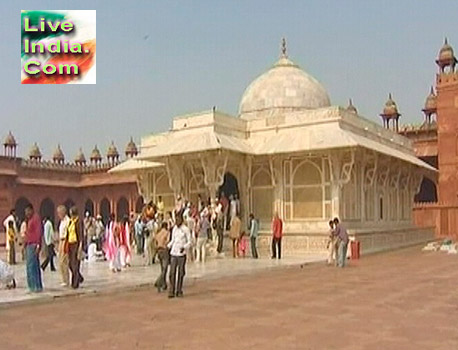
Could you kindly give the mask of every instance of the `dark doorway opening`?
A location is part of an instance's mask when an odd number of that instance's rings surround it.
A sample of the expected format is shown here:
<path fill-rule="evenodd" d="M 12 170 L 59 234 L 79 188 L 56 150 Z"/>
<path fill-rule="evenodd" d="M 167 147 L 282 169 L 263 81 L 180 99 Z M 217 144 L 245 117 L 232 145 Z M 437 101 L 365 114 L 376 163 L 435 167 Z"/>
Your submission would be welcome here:
<path fill-rule="evenodd" d="M 129 205 L 128 201 L 125 197 L 121 197 L 118 201 L 117 204 L 117 208 L 116 212 L 117 220 L 120 221 L 126 216 L 129 216 Z"/>
<path fill-rule="evenodd" d="M 15 206 L 15 211 L 18 218 L 20 222 L 24 221 L 25 217 L 25 210 L 26 206 L 30 204 L 30 202 L 27 198 L 23 197 L 21 197 L 16 201 Z"/>
<path fill-rule="evenodd" d="M 54 203 L 50 198 L 46 198 L 41 202 L 39 214 L 42 219 L 46 217 L 50 219 L 54 224 L 55 222 L 55 207 Z"/>
<path fill-rule="evenodd" d="M 87 199 L 87 201 L 85 203 L 85 207 L 84 211 L 85 213 L 88 212 L 90 213 L 90 216 L 94 216 L 95 212 L 94 211 L 94 204 L 92 200 L 91 199 Z"/>
<path fill-rule="evenodd" d="M 237 195 L 238 198 L 240 198 L 239 195 L 238 182 L 236 177 L 232 174 L 228 172 L 224 174 L 224 181 L 222 185 L 220 187 L 218 191 L 218 197 L 220 197 L 224 192 L 224 195 L 228 198 L 232 195 Z"/>
<path fill-rule="evenodd" d="M 74 205 L 75 207 L 75 202 L 71 199 L 67 199 L 64 203 L 64 205 L 67 209 L 68 212 Z"/>
<path fill-rule="evenodd" d="M 104 198 L 100 203 L 100 214 L 102 217 L 104 223 L 106 224 L 108 223 L 111 212 L 110 202 L 109 202 L 107 198 Z"/>
<path fill-rule="evenodd" d="M 437 202 L 437 191 L 436 184 L 431 180 L 425 177 L 422 181 L 420 188 L 420 190 L 415 196 L 415 202 Z"/>
<path fill-rule="evenodd" d="M 136 213 L 141 213 L 144 205 L 144 200 L 142 196 L 138 197 L 138 198 L 136 202 L 136 206 L 135 209 Z"/>

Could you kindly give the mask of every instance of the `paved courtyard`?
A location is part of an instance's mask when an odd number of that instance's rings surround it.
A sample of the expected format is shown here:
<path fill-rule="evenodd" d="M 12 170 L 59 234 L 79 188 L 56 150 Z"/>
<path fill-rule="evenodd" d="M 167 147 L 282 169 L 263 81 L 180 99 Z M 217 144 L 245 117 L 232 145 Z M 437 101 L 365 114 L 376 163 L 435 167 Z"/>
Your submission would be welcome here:
<path fill-rule="evenodd" d="M 57 298 L 85 294 L 106 293 L 138 289 L 144 287 L 151 287 L 160 272 L 159 264 L 145 266 L 143 257 L 135 255 L 132 262 L 132 266 L 119 273 L 112 273 L 108 267 L 108 263 L 103 261 L 90 263 L 86 262 L 82 263 L 82 270 L 85 280 L 81 288 L 76 291 L 65 287 L 60 286 L 61 280 L 58 272 L 51 272 L 49 266 L 43 274 L 44 292 L 37 294 L 27 293 L 24 262 L 14 266 L 18 288 L 14 290 L 0 290 L 0 305 L 28 302 L 37 300 L 48 301 Z M 255 273 L 265 269 L 271 269 L 281 267 L 292 266 L 325 260 L 325 256 L 311 254 L 300 257 L 287 257 L 281 260 L 273 260 L 266 258 L 255 260 L 248 258 L 234 259 L 230 257 L 216 258 L 209 258 L 204 264 L 191 262 L 187 263 L 187 283 L 197 279 L 209 279 Z M 1 258 L 6 259 L 6 251 L 0 252 Z"/>
<path fill-rule="evenodd" d="M 159 295 L 152 289 L 98 295 L 94 297 L 61 298 L 48 303 L 30 303 L 0 308 L 0 348 L 24 350 L 33 349 L 188 349 L 302 349 L 416 349 L 458 349 L 458 293 L 457 289 L 458 271 L 458 256 L 435 252 L 424 253 L 418 247 L 405 250 L 369 256 L 351 264 L 349 268 L 343 270 L 325 266 L 321 263 L 307 265 L 302 268 L 293 264 L 286 268 L 266 269 L 253 273 L 214 279 L 191 279 L 185 289 L 185 298 L 169 300 L 164 294 Z"/>

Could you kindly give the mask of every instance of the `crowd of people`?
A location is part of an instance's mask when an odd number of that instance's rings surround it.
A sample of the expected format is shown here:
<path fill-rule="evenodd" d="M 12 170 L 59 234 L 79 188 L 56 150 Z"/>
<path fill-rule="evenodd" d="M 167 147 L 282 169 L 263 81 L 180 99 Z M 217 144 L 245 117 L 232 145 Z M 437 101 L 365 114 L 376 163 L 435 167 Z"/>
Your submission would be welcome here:
<path fill-rule="evenodd" d="M 90 212 L 86 212 L 82 221 L 76 207 L 68 209 L 62 205 L 57 207 L 58 226 L 54 225 L 50 217 L 40 218 L 30 203 L 25 209 L 23 222 L 19 223 L 14 209 L 3 223 L 7 232 L 7 262 L 0 260 L 0 279 L 9 288 L 16 288 L 16 283 L 10 266 L 16 263 L 16 249 L 20 248 L 22 258 L 26 263 L 27 286 L 31 293 L 43 291 L 42 272 L 49 266 L 52 272 L 59 271 L 62 287 L 78 288 L 85 281 L 81 271 L 81 262 L 85 260 L 89 263 L 100 261 L 108 261 L 108 267 L 115 274 L 126 270 L 131 266 L 133 254 L 140 256 L 145 265 L 159 264 L 161 271 L 154 284 L 159 293 L 168 290 L 169 297 L 181 297 L 187 262 L 204 263 L 210 251 L 217 257 L 223 256 L 224 239 L 228 236 L 232 258 L 246 258 L 250 246 L 252 259 L 258 259 L 257 239 L 259 234 L 259 221 L 253 213 L 249 215 L 246 229 L 242 226 L 240 202 L 236 194 L 226 197 L 223 192 L 213 203 L 199 197 L 195 204 L 181 196 L 177 197 L 174 209 L 166 212 L 164 203 L 160 195 L 156 203 L 148 202 L 139 214 L 132 213 L 119 218 L 112 214 L 107 218 L 106 224 L 100 215 L 93 217 Z M 336 266 L 344 267 L 348 242 L 348 234 L 337 218 L 330 221 L 329 252 L 328 263 L 336 262 Z M 283 221 L 276 212 L 272 220 L 272 259 L 281 259 L 282 253 Z"/>
<path fill-rule="evenodd" d="M 17 249 L 21 251 L 22 260 L 26 262 L 27 285 L 30 292 L 37 293 L 43 291 L 42 274 L 49 266 L 52 272 L 59 272 L 62 287 L 79 288 L 84 281 L 81 269 L 81 261 L 94 262 L 100 260 L 108 261 L 109 268 L 114 274 L 130 268 L 133 253 L 141 256 L 145 265 L 159 264 L 162 270 L 154 284 L 160 293 L 168 289 L 170 297 L 181 296 L 187 261 L 205 263 L 210 250 L 217 256 L 222 256 L 225 236 L 230 238 L 233 258 L 246 257 L 250 243 L 253 258 L 258 259 L 257 242 L 259 223 L 254 214 L 250 214 L 247 228 L 243 229 L 241 220 L 240 201 L 236 195 L 226 196 L 222 193 L 211 206 L 210 200 L 204 201 L 200 196 L 195 204 L 180 196 L 176 200 L 174 210 L 165 212 L 165 205 L 160 195 L 156 203 L 150 202 L 144 206 L 141 213 L 117 218 L 112 213 L 105 224 L 101 215 L 94 217 L 87 211 L 81 221 L 76 206 L 69 209 L 62 205 L 58 206 L 56 211 L 58 222 L 56 227 L 49 216 L 40 218 L 31 204 L 25 208 L 24 221 L 20 222 L 14 209 L 3 223 L 7 233 L 7 261 L 0 261 L 0 276 L 9 289 L 17 286 L 10 266 L 16 264 Z M 281 224 L 276 226 L 274 236 L 281 240 Z M 274 222 L 282 221 L 277 217 Z M 282 258 L 279 251 L 278 258 Z"/>

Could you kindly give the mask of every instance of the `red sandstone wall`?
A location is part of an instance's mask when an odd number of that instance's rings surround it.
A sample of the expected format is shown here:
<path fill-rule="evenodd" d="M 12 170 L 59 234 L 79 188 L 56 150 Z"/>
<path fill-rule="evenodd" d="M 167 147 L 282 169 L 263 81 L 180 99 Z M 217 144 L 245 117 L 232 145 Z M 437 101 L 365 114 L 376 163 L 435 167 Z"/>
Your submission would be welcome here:
<path fill-rule="evenodd" d="M 457 241 L 458 237 L 458 206 L 449 205 L 442 203 L 415 203 L 413 210 L 413 216 L 415 224 L 420 227 L 435 227 L 435 234 L 437 238 L 451 238 Z"/>
<path fill-rule="evenodd" d="M 124 198 L 127 202 L 129 212 L 135 211 L 139 197 L 135 177 L 127 176 L 112 175 L 107 173 L 108 166 L 98 169 L 88 169 L 90 172 L 83 172 L 81 168 L 70 165 L 60 166 L 48 163 L 26 164 L 20 159 L 13 159 L 0 156 L 0 224 L 8 214 L 10 210 L 14 208 L 18 199 L 23 198 L 32 203 L 38 213 L 43 200 L 50 199 L 53 203 L 55 208 L 69 200 L 75 203 L 82 215 L 86 201 L 91 200 L 94 205 L 94 214 L 100 213 L 100 202 L 105 199 L 110 203 L 111 212 L 116 213 L 117 205 L 120 200 Z M 4 243 L 4 233 L 3 225 L 0 225 L 0 244 Z"/>

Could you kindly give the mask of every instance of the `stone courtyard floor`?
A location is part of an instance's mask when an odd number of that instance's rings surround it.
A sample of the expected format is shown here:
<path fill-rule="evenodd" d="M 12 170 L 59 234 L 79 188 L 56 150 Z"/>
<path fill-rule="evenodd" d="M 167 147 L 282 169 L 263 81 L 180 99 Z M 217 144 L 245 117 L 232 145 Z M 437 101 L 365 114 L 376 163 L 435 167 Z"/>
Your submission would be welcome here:
<path fill-rule="evenodd" d="M 44 292 L 37 294 L 28 293 L 26 287 L 25 266 L 23 262 L 13 266 L 18 287 L 14 290 L 0 290 L 0 306 L 5 305 L 41 301 L 48 301 L 58 298 L 99 293 L 109 293 L 151 287 L 160 272 L 159 264 L 145 266 L 144 259 L 140 256 L 135 255 L 132 262 L 132 266 L 119 273 L 114 273 L 109 270 L 108 263 L 103 261 L 90 263 L 86 262 L 82 263 L 82 273 L 85 279 L 80 289 L 74 290 L 60 286 L 61 280 L 58 272 L 51 272 L 49 266 L 43 274 Z M 265 269 L 271 269 L 281 267 L 292 266 L 325 260 L 324 255 L 314 255 L 310 254 L 302 257 L 286 257 L 281 260 L 274 260 L 263 258 L 256 260 L 249 258 L 232 259 L 232 257 L 210 258 L 204 263 L 187 262 L 187 282 L 199 279 L 209 279 L 255 273 Z M 0 253 L 0 257 L 5 260 L 6 253 L 3 249 Z"/>
<path fill-rule="evenodd" d="M 166 294 L 158 294 L 152 288 L 97 295 L 93 297 L 72 297 L 55 299 L 50 302 L 0 306 L 0 349 L 48 349 L 175 349 L 179 350 L 208 349 L 280 349 L 381 349 L 385 350 L 458 349 L 458 256 L 435 252 L 422 253 L 419 246 L 393 252 L 367 256 L 344 269 L 324 266 L 321 262 L 300 267 L 296 263 L 278 268 L 265 268 L 242 274 L 237 273 L 216 278 L 189 279 L 183 299 L 167 299 Z M 239 265 L 238 260 L 229 265 Z"/>

